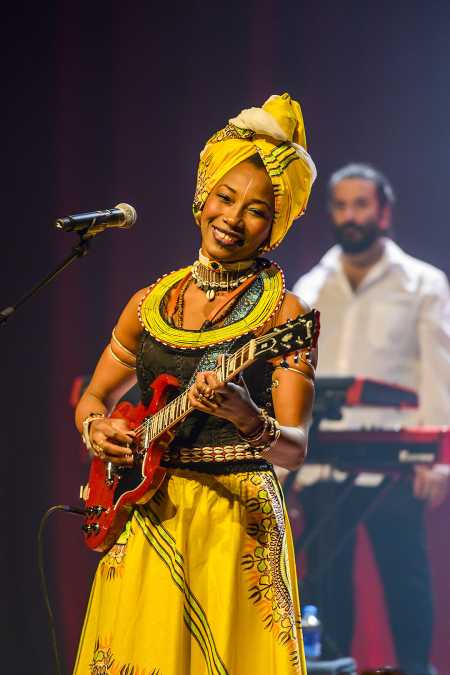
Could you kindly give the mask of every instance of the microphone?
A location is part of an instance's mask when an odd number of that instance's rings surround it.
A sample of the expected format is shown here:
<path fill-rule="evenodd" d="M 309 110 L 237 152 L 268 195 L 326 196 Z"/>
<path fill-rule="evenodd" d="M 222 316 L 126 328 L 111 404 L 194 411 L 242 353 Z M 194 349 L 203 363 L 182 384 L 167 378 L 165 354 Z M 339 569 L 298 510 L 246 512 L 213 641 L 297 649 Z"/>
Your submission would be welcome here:
<path fill-rule="evenodd" d="M 75 231 L 81 233 L 87 237 L 93 237 L 107 229 L 116 227 L 126 229 L 131 228 L 135 223 L 137 219 L 137 213 L 133 206 L 125 203 L 121 203 L 110 209 L 102 210 L 70 215 L 66 217 L 57 219 L 54 224 L 56 228 L 65 232 L 71 232 Z"/>

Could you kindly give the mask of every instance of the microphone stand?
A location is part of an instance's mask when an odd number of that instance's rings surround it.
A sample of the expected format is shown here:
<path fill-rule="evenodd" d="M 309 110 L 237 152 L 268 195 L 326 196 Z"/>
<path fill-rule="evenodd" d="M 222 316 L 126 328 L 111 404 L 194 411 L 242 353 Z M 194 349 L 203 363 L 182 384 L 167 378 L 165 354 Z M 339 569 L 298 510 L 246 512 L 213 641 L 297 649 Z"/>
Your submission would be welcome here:
<path fill-rule="evenodd" d="M 37 293 L 40 289 L 45 287 L 74 261 L 79 258 L 83 257 L 88 253 L 90 240 L 93 238 L 92 233 L 89 233 L 89 226 L 85 230 L 78 232 L 79 236 L 79 241 L 77 245 L 73 247 L 71 254 L 60 263 L 57 267 L 22 296 L 15 305 L 5 307 L 0 313 L 0 325 L 6 325 L 6 321 L 12 316 L 19 307 L 23 305 L 26 301 Z"/>

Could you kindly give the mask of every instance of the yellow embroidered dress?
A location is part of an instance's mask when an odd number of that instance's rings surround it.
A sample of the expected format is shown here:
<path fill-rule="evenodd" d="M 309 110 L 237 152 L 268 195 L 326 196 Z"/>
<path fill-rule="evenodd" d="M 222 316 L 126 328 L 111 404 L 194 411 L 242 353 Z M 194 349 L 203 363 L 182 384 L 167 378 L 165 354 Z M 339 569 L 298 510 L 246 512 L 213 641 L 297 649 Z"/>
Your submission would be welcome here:
<path fill-rule="evenodd" d="M 75 675 L 287 675 L 306 674 L 301 636 L 298 593 L 292 541 L 283 496 L 270 464 L 242 443 L 233 424 L 195 411 L 184 421 L 163 460 L 168 472 L 162 486 L 150 502 L 135 509 L 117 543 L 102 557 L 95 576 L 74 671 Z M 178 278 L 168 276 L 149 293 L 140 310 L 144 329 L 138 360 L 138 379 L 146 402 L 149 384 L 159 373 L 172 372 L 186 387 L 195 372 L 215 366 L 217 355 L 244 343 L 261 318 L 254 314 L 264 304 L 265 321 L 278 308 L 284 292 L 281 275 L 274 267 L 262 272 L 240 298 L 221 330 L 185 331 L 171 327 L 160 312 L 162 297 Z M 271 366 L 259 362 L 247 370 L 244 377 L 255 401 L 270 408 Z M 192 340 L 198 341 L 196 349 L 185 347 Z M 232 335 L 241 335 L 237 340 L 229 340 Z"/>

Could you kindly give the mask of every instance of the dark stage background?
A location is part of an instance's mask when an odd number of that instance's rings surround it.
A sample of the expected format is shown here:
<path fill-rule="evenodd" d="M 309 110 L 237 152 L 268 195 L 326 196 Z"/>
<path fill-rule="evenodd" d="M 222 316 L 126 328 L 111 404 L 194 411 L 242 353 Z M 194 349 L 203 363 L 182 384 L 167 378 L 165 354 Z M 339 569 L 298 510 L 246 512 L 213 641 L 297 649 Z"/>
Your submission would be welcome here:
<path fill-rule="evenodd" d="M 398 240 L 408 250 L 449 272 L 450 80 L 450 4 L 446 2 L 298 2 L 283 0 L 249 0 L 245 3 L 79 3 L 55 2 L 22 4 L 2 9 L 1 81 L 2 97 L 2 225 L 0 308 L 11 303 L 67 254 L 77 237 L 55 231 L 51 225 L 55 217 L 129 201 L 139 212 L 138 225 L 131 231 L 110 231 L 93 243 L 92 252 L 26 306 L 0 331 L 2 421 L 0 426 L 2 521 L 1 571 L 3 620 L 0 671 L 14 675 L 52 673 L 45 613 L 37 582 L 36 535 L 41 514 L 53 503 L 78 503 L 78 488 L 86 474 L 68 400 L 74 376 L 90 372 L 127 297 L 162 273 L 193 261 L 199 242 L 190 212 L 197 156 L 206 138 L 244 107 L 261 104 L 268 95 L 287 91 L 302 102 L 311 153 L 320 171 L 307 214 L 292 230 L 276 258 L 284 266 L 289 284 L 308 269 L 331 243 L 324 202 L 326 180 L 333 169 L 350 160 L 370 161 L 385 171 L 392 181 L 399 198 L 395 221 Z M 45 539 L 46 561 L 64 661 L 71 664 L 95 557 L 84 548 L 77 519 L 57 514 L 48 526 Z M 435 555 L 439 613 L 434 658 L 444 675 L 450 674 L 448 621 L 440 599 L 449 587 L 443 571 L 450 558 L 448 504 L 431 517 L 441 546 Z"/>

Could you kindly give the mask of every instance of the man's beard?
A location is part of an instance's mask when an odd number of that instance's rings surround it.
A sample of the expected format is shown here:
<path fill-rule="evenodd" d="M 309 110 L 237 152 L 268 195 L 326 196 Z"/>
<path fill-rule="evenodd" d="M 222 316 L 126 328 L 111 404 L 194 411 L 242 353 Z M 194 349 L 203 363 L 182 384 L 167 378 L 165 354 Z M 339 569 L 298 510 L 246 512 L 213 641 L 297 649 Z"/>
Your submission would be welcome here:
<path fill-rule="evenodd" d="M 354 254 L 361 253 L 369 249 L 374 242 L 383 234 L 376 220 L 370 220 L 361 225 L 353 221 L 348 221 L 338 226 L 334 224 L 333 229 L 336 241 L 341 247 L 344 252 L 350 254 Z"/>

